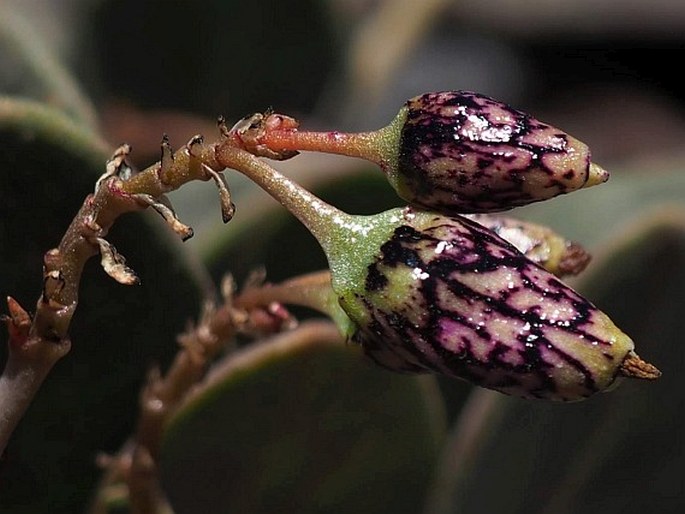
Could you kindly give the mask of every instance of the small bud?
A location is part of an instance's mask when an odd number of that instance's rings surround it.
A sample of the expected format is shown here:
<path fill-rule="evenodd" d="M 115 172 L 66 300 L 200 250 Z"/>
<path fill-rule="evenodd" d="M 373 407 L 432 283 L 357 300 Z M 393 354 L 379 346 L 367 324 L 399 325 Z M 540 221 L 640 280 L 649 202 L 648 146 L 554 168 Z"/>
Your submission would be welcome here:
<path fill-rule="evenodd" d="M 590 161 L 588 146 L 567 134 L 503 103 L 477 93 L 461 91 L 447 91 L 422 94 L 409 100 L 392 125 L 399 127 L 399 143 L 396 157 L 391 159 L 385 170 L 391 183 L 401 197 L 413 204 L 448 214 L 499 211 L 547 199 L 606 181 L 609 173 Z"/>
<path fill-rule="evenodd" d="M 28 337 L 31 324 L 31 317 L 14 298 L 8 296 L 7 300 L 9 315 L 0 315 L 0 321 L 5 321 L 9 335 L 9 342 L 10 346 L 18 347 L 24 344 Z"/>
<path fill-rule="evenodd" d="M 585 269 L 592 257 L 578 244 L 567 240 L 545 226 L 505 216 L 489 214 L 475 214 L 463 216 L 476 222 L 492 231 L 506 241 L 512 244 L 530 260 L 557 276 L 576 275 Z"/>
<path fill-rule="evenodd" d="M 299 124 L 295 119 L 287 116 L 268 111 L 264 113 L 256 113 L 241 120 L 232 127 L 229 134 L 234 134 L 241 143 L 243 147 L 255 155 L 265 157 L 276 160 L 287 160 L 297 155 L 298 151 L 285 151 L 287 150 L 274 151 L 262 142 L 262 140 L 267 132 L 271 132 L 283 130 L 288 131 L 295 130 Z"/>

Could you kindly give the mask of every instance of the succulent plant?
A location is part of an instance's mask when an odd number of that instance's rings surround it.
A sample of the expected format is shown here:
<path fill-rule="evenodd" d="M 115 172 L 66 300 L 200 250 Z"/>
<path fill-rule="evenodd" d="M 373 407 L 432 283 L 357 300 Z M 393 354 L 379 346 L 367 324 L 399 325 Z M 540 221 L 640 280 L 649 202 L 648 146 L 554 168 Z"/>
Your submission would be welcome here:
<path fill-rule="evenodd" d="M 75 350 L 53 369 L 0 458 L 0 512 L 21 513 L 205 512 L 377 513 L 566 512 L 604 513 L 683 512 L 682 457 L 672 450 L 682 444 L 682 352 L 685 236 L 683 211 L 662 206 L 683 206 L 683 159 L 668 162 L 665 147 L 651 144 L 665 133 L 677 140 L 677 131 L 664 113 L 658 124 L 641 122 L 654 135 L 631 147 L 610 145 L 622 164 L 611 186 L 573 198 L 535 204 L 523 216 L 547 223 L 594 250 L 597 263 L 573 285 L 603 308 L 664 369 L 664 377 L 648 387 L 632 382 L 609 394 L 563 406 L 544 401 L 522 401 L 434 374 L 406 375 L 379 370 L 362 351 L 389 367 L 409 367 L 403 347 L 416 339 L 403 338 L 397 347 L 344 344 L 333 324 L 320 320 L 270 338 L 252 333 L 241 336 L 241 350 L 228 349 L 205 375 L 212 352 L 181 330 L 213 288 L 204 272 L 209 269 L 217 280 L 229 270 L 240 280 L 256 264 L 264 264 L 271 279 L 288 278 L 324 265 L 323 257 L 299 224 L 286 222 L 279 209 L 237 187 L 239 216 L 228 226 L 185 219 L 199 230 L 190 250 L 199 249 L 205 267 L 159 224 L 139 214 L 120 219 L 109 237 L 142 279 L 134 291 L 113 284 L 94 265 L 84 270 L 78 315 L 70 331 Z M 173 108 L 180 104 L 211 116 L 226 108 L 231 119 L 248 105 L 277 105 L 317 118 L 307 107 L 319 94 L 300 80 L 325 76 L 315 59 L 303 59 L 317 72 L 305 73 L 292 63 L 330 47 L 328 24 L 337 17 L 310 0 L 297 7 L 282 2 L 246 3 L 210 0 L 211 8 L 192 11 L 203 19 L 202 47 L 212 46 L 224 65 L 197 58 L 191 34 L 179 45 L 155 45 L 188 24 L 188 9 L 171 5 L 162 13 L 151 4 L 133 16 L 117 2 L 105 1 L 96 30 L 73 31 L 76 10 L 56 11 L 49 21 L 65 30 L 58 46 L 40 43 L 45 31 L 16 19 L 21 2 L 0 7 L 0 37 L 6 78 L 0 103 L 0 212 L 0 289 L 23 303 L 40 289 L 41 253 L 52 247 L 101 173 L 113 142 L 134 141 L 136 162 L 155 161 L 162 129 L 177 142 L 210 121 Z M 383 221 L 330 212 L 339 229 L 318 232 L 341 269 L 359 269 L 362 277 L 370 275 L 362 256 L 389 279 L 388 286 L 369 294 L 365 282 L 346 284 L 353 315 L 358 295 L 372 298 L 377 318 L 403 310 L 400 294 L 422 294 L 429 278 L 404 285 L 394 280 L 410 266 L 386 264 L 390 243 L 434 266 L 430 239 L 438 229 L 421 212 L 442 209 L 451 224 L 446 239 L 483 234 L 482 229 L 454 213 L 490 230 L 556 277 L 581 270 L 589 256 L 578 246 L 540 226 L 495 215 L 466 213 L 499 208 L 459 196 L 456 208 L 438 205 L 451 195 L 426 190 L 412 200 L 423 184 L 399 173 L 399 148 L 409 103 L 389 127 L 362 135 L 299 132 L 293 119 L 262 116 L 269 130 L 255 142 L 264 156 L 282 159 L 307 149 L 337 151 L 370 159 L 385 169 L 412 207 L 398 226 L 387 221 L 384 239 L 366 240 Z M 382 174 L 365 173 L 350 160 L 330 175 L 304 159 L 286 170 L 348 212 L 377 212 L 398 204 Z M 155 370 L 141 393 L 141 381 L 151 363 L 160 362 L 162 374 L 188 378 L 173 365 L 174 354 L 188 357 L 200 381 L 178 411 L 159 399 Z M 71 38 L 85 33 L 132 45 L 128 51 L 86 56 L 100 95 L 95 105 L 59 61 L 80 62 L 85 45 Z M 328 281 L 310 297 L 362 344 L 366 319 L 356 322 L 341 306 Z M 159 176 L 164 183 L 165 169 L 191 167 L 201 146 L 195 138 L 176 155 L 164 146 Z M 358 83 L 357 106 L 351 94 L 336 110 L 341 117 L 374 110 L 368 84 Z M 204 203 L 192 188 L 172 198 L 183 217 L 199 216 Z M 113 247 L 98 241 L 104 267 L 113 275 L 125 268 Z M 140 206 L 151 205 L 182 233 L 185 228 L 168 204 L 139 196 Z M 211 309 L 206 309 L 190 331 L 212 346 Z M 260 45 L 243 50 L 252 21 L 275 20 L 271 30 L 260 30 Z M 295 19 L 317 28 L 318 35 L 307 32 L 301 47 L 289 37 Z M 382 42 L 400 31 L 395 23 L 368 27 Z M 643 374 L 652 370 L 629 353 L 624 373 Z M 121 23 L 147 27 L 135 41 L 121 37 Z M 161 61 L 176 65 L 144 78 L 145 63 Z M 138 108 L 107 108 L 107 99 L 123 96 Z M 256 329 L 283 314 L 268 304 Z M 141 428 L 152 421 L 164 438 L 141 437 Z M 595 118 L 596 110 L 574 89 L 567 113 L 578 99 Z M 9 364 L 0 378 L 0 389 L 17 378 Z M 640 152 L 660 159 L 631 165 L 629 159 Z M 139 508 L 152 492 L 170 500 Z M 131 449 L 148 467 L 132 473 Z M 641 104 L 623 98 L 619 118 Z M 411 12 L 435 9 L 435 2 L 414 3 Z M 1 344 L 0 365 L 7 365 L 11 345 Z M 198 78 L 221 96 L 197 89 Z M 481 152 L 492 147 L 482 140 L 471 145 Z M 194 93 L 190 103 L 179 96 L 181 90 Z M 486 87 L 504 90 L 507 80 Z M 465 270 L 453 283 L 472 278 Z M 159 455 L 142 452 L 159 444 Z M 1 407 L 0 433 L 8 411 Z M 611 84 L 610 99 L 622 98 Z M 579 157 L 588 149 L 574 142 Z M 604 172 L 591 164 L 599 182 Z M 229 24 L 237 30 L 211 30 Z M 141 422 L 144 408 L 154 413 Z"/>

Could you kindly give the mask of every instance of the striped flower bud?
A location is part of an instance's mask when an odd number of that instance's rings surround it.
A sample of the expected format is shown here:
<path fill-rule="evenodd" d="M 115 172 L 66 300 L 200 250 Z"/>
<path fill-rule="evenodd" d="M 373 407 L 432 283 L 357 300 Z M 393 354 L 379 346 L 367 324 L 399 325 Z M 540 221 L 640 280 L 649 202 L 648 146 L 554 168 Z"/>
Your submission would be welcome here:
<path fill-rule="evenodd" d="M 342 307 L 353 323 L 353 339 L 361 344 L 368 355 L 380 365 L 397 371 L 416 372 L 435 372 L 469 380 L 476 384 L 516 396 L 566 401 L 579 400 L 609 387 L 620 373 L 625 360 L 633 355 L 633 341 L 617 328 L 606 315 L 551 274 L 528 259 L 513 246 L 479 224 L 461 217 L 451 217 L 407 208 L 384 216 L 390 236 L 364 259 L 356 262 L 355 280 L 336 277 L 336 265 L 332 264 L 333 286 Z M 348 278 L 351 271 L 348 263 L 342 269 Z"/>
<path fill-rule="evenodd" d="M 400 128 L 397 155 L 386 168 L 388 178 L 401 197 L 412 204 L 449 214 L 499 211 L 547 199 L 606 181 L 609 173 L 590 161 L 588 146 L 567 134 L 503 103 L 477 93 L 462 91 L 448 91 L 423 94 L 409 100 L 395 121 Z"/>

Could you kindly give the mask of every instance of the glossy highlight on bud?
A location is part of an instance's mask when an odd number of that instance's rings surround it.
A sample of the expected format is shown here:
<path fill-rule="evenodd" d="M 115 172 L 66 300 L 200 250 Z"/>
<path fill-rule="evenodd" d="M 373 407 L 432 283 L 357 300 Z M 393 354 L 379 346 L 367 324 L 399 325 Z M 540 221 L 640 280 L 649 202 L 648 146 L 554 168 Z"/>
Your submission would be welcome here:
<path fill-rule="evenodd" d="M 499 211 L 547 199 L 606 181 L 609 173 L 590 161 L 590 152 L 587 145 L 560 130 L 484 95 L 466 91 L 443 91 L 423 94 L 409 100 L 399 114 L 395 124 L 401 125 L 397 154 L 385 171 L 391 183 L 403 199 L 415 205 L 449 214 Z"/>

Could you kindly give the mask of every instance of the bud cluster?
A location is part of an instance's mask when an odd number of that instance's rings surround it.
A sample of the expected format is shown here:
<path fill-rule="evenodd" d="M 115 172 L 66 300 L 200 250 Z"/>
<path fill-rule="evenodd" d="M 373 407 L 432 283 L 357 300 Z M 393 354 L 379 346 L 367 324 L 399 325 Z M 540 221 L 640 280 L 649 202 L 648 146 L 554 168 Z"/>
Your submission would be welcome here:
<path fill-rule="evenodd" d="M 286 158 L 301 150 L 317 150 L 365 158 L 377 163 L 400 196 L 412 205 L 371 216 L 351 216 L 329 205 L 259 161 L 236 158 L 227 164 L 245 173 L 296 215 L 317 238 L 329 259 L 332 289 L 341 311 L 327 310 L 350 338 L 362 345 L 368 357 L 386 368 L 406 372 L 433 372 L 465 379 L 482 386 L 523 397 L 565 401 L 579 400 L 608 388 L 620 376 L 654 379 L 660 372 L 635 355 L 633 342 L 601 311 L 557 278 L 580 272 L 590 258 L 578 244 L 568 242 L 545 227 L 491 214 L 605 182 L 609 174 L 591 161 L 588 146 L 560 130 L 484 95 L 463 91 L 425 93 L 409 100 L 389 125 L 375 132 L 357 134 L 300 132 L 295 120 L 275 114 L 253 117 L 248 127 L 235 130 L 241 148 L 255 155 Z"/>

